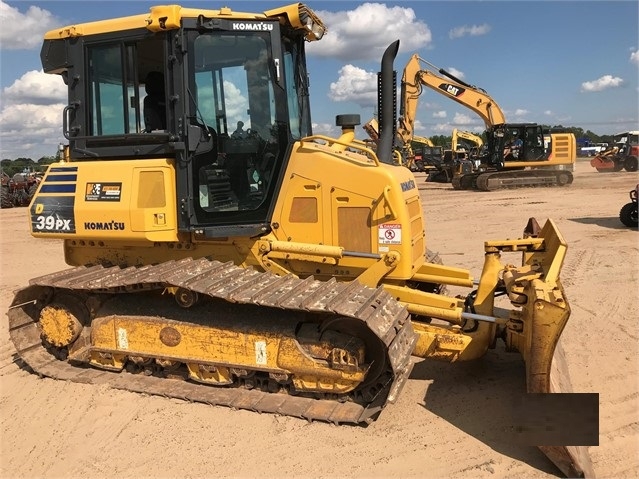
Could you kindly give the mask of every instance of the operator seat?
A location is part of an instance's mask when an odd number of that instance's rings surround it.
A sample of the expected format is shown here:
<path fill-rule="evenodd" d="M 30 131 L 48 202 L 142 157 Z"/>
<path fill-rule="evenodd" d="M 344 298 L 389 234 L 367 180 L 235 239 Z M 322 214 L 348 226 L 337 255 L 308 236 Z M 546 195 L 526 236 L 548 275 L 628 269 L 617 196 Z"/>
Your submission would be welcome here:
<path fill-rule="evenodd" d="M 143 111 L 145 126 L 145 132 L 150 132 L 154 130 L 166 130 L 166 105 L 164 79 L 163 74 L 154 70 L 148 74 L 145 80 L 145 90 L 147 94 L 143 102 Z"/>

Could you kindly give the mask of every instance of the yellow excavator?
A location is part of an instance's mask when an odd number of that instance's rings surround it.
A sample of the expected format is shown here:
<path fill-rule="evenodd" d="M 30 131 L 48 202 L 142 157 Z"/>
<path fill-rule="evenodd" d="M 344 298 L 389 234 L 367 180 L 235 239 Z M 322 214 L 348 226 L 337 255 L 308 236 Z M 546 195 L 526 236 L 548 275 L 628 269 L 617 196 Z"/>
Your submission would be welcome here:
<path fill-rule="evenodd" d="M 452 152 L 458 155 L 463 154 L 465 158 L 473 160 L 471 159 L 479 158 L 482 152 L 482 148 L 484 143 L 483 139 L 479 136 L 467 131 L 460 130 L 456 128 L 452 130 L 451 145 Z M 460 139 L 464 140 L 472 145 L 468 148 L 461 145 Z"/>
<path fill-rule="evenodd" d="M 444 149 L 439 161 L 433 162 L 433 167 L 429 173 L 427 181 L 446 183 L 451 183 L 455 177 L 471 173 L 479 168 L 481 164 L 482 147 L 484 143 L 482 138 L 470 132 L 461 130 L 455 128 L 452 132 L 450 148 Z M 460 139 L 464 140 L 466 144 L 470 143 L 472 146 L 466 147 L 461 144 Z"/>
<path fill-rule="evenodd" d="M 548 145 L 544 145 L 544 133 L 541 126 L 533 123 L 507 123 L 503 111 L 485 90 L 469 84 L 413 54 L 404 69 L 401 84 L 401 116 L 398 129 L 402 138 L 409 138 L 413 133 L 418 101 L 424 86 L 428 87 L 477 113 L 485 123 L 487 141 L 485 154 L 480 157 L 480 162 L 470 171 L 464 167 L 451 179 L 455 189 L 477 189 L 487 191 L 505 188 L 536 186 L 563 186 L 573 182 L 572 172 L 576 158 L 576 139 L 572 133 L 552 133 Z"/>
<path fill-rule="evenodd" d="M 394 162 L 398 165 L 404 166 L 408 168 L 412 171 L 425 171 L 422 159 L 422 152 L 423 148 L 434 148 L 434 145 L 429 138 L 417 136 L 413 136 L 412 141 L 407 143 L 396 140 L 393 150 L 393 156 Z M 363 140 L 375 151 L 380 138 L 379 129 L 379 124 L 376 118 L 372 118 L 366 123 L 362 127 L 370 138 Z"/>
<path fill-rule="evenodd" d="M 415 172 L 423 172 L 430 173 L 436 171 L 442 161 L 444 152 L 443 148 L 439 146 L 435 146 L 429 138 L 415 135 L 413 135 L 408 141 L 398 136 L 396 138 L 395 147 L 393 150 L 393 157 L 396 164 L 404 166 Z M 364 131 L 368 134 L 369 138 L 364 140 L 374 151 L 379 141 L 379 125 L 376 118 L 373 118 L 363 125 Z"/>
<path fill-rule="evenodd" d="M 483 270 L 476 276 L 463 269 L 445 266 L 427 249 L 420 195 L 412 171 L 392 163 L 396 111 L 393 63 L 400 41 L 390 44 L 381 60 L 380 139 L 375 152 L 354 137 L 359 115 L 338 115 L 341 136 L 334 138 L 312 134 L 304 43 L 321 40 L 327 30 L 318 16 L 306 5 L 298 3 L 258 13 L 184 8 L 177 5 L 152 6 L 150 13 L 63 27 L 46 33 L 41 53 L 44 72 L 60 75 L 68 87 L 68 104 L 62 112 L 62 127 L 69 144 L 61 147 L 60 160 L 51 164 L 28 209 L 29 224 L 34 238 L 61 239 L 68 269 L 34 279 L 16 294 L 8 312 L 10 335 L 20 358 L 41 376 L 333 423 L 369 424 L 398 396 L 412 369 L 412 356 L 453 362 L 478 359 L 499 340 L 525 360 L 527 392 L 553 397 L 570 390 L 559 341 L 571 311 L 559 277 L 568 246 L 551 219 L 541 228 L 532 218 L 521 239 L 485 241 Z M 592 476 L 592 466 L 583 440 L 535 442 L 567 476 Z M 448 286 L 467 290 L 467 295 L 448 296 Z"/>

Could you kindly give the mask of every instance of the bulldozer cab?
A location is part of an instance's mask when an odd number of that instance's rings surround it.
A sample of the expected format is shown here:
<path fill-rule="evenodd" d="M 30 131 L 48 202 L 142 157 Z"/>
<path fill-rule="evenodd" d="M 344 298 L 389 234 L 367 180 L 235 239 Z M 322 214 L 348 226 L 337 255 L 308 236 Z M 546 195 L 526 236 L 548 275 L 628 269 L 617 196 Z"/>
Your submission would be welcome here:
<path fill-rule="evenodd" d="M 306 85 L 294 84 L 295 79 L 306 79 L 297 50 L 291 42 L 284 41 L 286 53 L 275 52 L 274 45 L 280 46 L 279 38 L 272 38 L 270 32 L 215 32 L 189 32 L 189 60 L 187 92 L 188 96 L 189 129 L 196 138 L 190 139 L 193 158 L 189 174 L 194 194 L 190 224 L 205 225 L 219 222 L 258 224 L 266 222 L 274 196 L 275 187 L 288 147 L 293 140 L 310 134 L 309 109 L 299 107 L 305 99 L 296 94 L 305 90 Z"/>
<path fill-rule="evenodd" d="M 278 179 L 292 141 L 311 134 L 304 54 L 305 30 L 282 27 L 276 16 L 255 21 L 171 15 L 167 16 L 180 26 L 168 31 L 142 27 L 121 32 L 104 24 L 100 33 L 62 39 L 46 40 L 41 54 L 46 72 L 61 72 L 69 88 L 69 103 L 64 111 L 64 133 L 69 141 L 71 160 L 110 159 L 114 160 L 167 158 L 175 161 L 179 230 L 185 232 L 200 231 L 207 237 L 229 236 L 229 226 L 234 227 L 233 235 L 251 235 L 264 232 L 275 200 Z M 163 18 L 163 11 L 151 15 Z M 77 81 L 86 74 L 89 81 Z"/>

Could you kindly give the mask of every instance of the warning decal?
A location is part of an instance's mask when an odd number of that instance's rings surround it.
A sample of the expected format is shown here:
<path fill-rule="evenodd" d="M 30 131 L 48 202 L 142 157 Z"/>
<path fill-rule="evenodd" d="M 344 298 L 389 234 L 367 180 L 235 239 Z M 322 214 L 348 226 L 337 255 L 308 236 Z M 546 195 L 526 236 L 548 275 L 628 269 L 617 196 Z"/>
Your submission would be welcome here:
<path fill-rule="evenodd" d="M 85 191 L 85 201 L 120 201 L 121 195 L 122 183 L 108 182 L 110 183 L 87 183 Z"/>
<path fill-rule="evenodd" d="M 396 245 L 401 244 L 402 240 L 401 235 L 401 224 L 383 224 L 379 226 L 378 233 L 378 240 L 379 244 L 391 244 Z"/>

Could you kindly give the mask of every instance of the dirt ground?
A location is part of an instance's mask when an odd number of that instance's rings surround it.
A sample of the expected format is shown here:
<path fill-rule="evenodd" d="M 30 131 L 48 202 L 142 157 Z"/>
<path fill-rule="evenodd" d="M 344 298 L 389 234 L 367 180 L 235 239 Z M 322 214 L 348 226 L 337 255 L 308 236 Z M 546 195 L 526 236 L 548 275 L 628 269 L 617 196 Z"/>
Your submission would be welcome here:
<path fill-rule="evenodd" d="M 560 477 L 559 471 L 535 448 L 508 444 L 498 433 L 504 427 L 503 408 L 524 386 L 524 370 L 521 358 L 498 347 L 481 360 L 470 364 L 417 363 L 398 401 L 384 410 L 378 420 L 368 427 L 339 426 L 136 394 L 103 387 L 69 383 L 38 377 L 21 368 L 8 335 L 5 314 L 0 317 L 0 418 L 1 428 L 0 477 L 27 477 L 122 478 L 295 477 L 545 478 Z M 568 187 L 513 190 L 487 193 L 455 191 L 449 185 L 425 183 L 423 175 L 417 175 L 426 220 L 428 248 L 439 251 L 446 265 L 468 268 L 478 277 L 483 263 L 483 241 L 519 237 L 529 217 L 554 218 L 570 246 L 561 278 L 573 312 L 562 338 L 575 392 L 600 393 L 600 445 L 589 449 L 599 478 L 639 478 L 639 309 L 638 305 L 639 233 L 622 225 L 617 216 L 639 178 L 635 172 L 597 173 L 585 159 L 577 162 L 574 183 Z M 31 239 L 28 230 L 26 207 L 0 211 L 2 265 L 0 310 L 6 311 L 15 290 L 26 285 L 29 278 L 65 268 L 60 241 Z"/>

